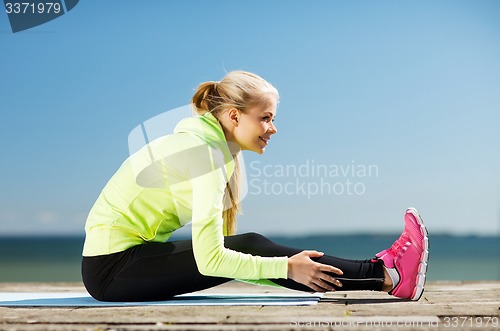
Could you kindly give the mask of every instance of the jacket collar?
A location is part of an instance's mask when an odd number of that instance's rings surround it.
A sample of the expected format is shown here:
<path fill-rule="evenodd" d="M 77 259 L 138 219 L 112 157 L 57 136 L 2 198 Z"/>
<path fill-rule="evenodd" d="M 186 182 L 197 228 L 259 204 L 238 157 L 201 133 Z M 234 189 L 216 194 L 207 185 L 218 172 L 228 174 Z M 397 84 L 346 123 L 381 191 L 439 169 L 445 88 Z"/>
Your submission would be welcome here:
<path fill-rule="evenodd" d="M 222 152 L 224 157 L 225 168 L 227 179 L 229 179 L 233 173 L 234 169 L 234 158 L 231 153 L 221 125 L 217 118 L 209 112 L 207 112 L 201 116 L 199 115 L 181 120 L 174 129 L 174 133 L 188 133 L 198 137 L 208 144 L 211 147 Z"/>

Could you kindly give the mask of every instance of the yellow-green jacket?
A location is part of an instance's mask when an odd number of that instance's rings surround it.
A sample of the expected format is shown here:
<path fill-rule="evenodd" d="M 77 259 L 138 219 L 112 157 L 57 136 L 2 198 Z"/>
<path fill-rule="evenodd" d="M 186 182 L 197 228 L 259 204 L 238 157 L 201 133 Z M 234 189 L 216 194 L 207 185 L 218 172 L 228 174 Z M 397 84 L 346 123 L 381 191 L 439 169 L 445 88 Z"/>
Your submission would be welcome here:
<path fill-rule="evenodd" d="M 275 278 L 287 278 L 287 257 L 260 257 L 234 251 L 224 247 L 224 234 L 222 214 L 224 207 L 224 194 L 227 182 L 234 170 L 234 161 L 227 144 L 222 128 L 216 118 L 211 113 L 186 119 L 179 122 L 172 134 L 154 140 L 129 157 L 121 166 L 106 185 L 89 213 L 85 228 L 86 234 L 83 256 L 94 256 L 112 254 L 146 242 L 166 242 L 174 231 L 192 221 L 192 239 L 194 254 L 199 272 L 204 275 L 252 280 Z"/>

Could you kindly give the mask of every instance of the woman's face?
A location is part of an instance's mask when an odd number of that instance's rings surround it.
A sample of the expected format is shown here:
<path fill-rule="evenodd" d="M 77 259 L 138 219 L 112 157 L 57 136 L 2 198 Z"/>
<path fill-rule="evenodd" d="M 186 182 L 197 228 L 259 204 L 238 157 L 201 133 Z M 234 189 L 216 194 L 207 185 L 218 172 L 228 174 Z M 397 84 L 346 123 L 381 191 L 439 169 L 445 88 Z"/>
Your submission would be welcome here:
<path fill-rule="evenodd" d="M 238 125 L 234 127 L 233 136 L 235 142 L 239 145 L 242 150 L 249 150 L 260 154 L 264 153 L 266 147 L 273 134 L 277 133 L 277 130 L 273 122 L 276 115 L 276 101 L 274 98 L 270 98 L 269 102 L 263 105 L 249 108 L 246 113 L 240 112 L 240 115 L 238 119 Z"/>

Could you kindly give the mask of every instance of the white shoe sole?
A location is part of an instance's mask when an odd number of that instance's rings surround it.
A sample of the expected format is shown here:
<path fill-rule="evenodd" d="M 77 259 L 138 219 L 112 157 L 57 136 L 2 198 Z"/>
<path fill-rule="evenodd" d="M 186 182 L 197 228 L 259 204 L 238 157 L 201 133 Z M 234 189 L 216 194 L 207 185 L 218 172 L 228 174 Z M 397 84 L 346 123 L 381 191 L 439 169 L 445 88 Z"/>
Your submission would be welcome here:
<path fill-rule="evenodd" d="M 421 297 L 424 291 L 425 284 L 426 280 L 427 265 L 429 254 L 429 245 L 428 232 L 426 227 L 421 217 L 418 212 L 415 208 L 408 208 L 405 213 L 410 213 L 415 216 L 415 218 L 419 224 L 421 233 L 423 236 L 423 243 L 424 249 L 422 254 L 420 260 L 416 282 L 416 287 L 414 295 L 410 299 L 414 301 L 418 301 Z"/>

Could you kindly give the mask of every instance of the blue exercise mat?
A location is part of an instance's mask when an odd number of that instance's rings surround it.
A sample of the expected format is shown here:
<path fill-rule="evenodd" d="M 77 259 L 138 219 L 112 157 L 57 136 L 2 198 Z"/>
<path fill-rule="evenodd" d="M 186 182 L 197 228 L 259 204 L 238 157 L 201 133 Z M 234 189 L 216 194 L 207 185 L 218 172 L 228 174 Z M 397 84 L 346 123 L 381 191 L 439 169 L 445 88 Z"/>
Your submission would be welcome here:
<path fill-rule="evenodd" d="M 138 302 L 105 302 L 97 301 L 85 292 L 0 292 L 0 306 L 8 307 L 102 307 L 139 306 L 196 306 L 253 305 L 268 305 L 285 306 L 308 305 L 316 305 L 322 296 L 322 293 L 303 294 L 289 293 L 268 294 L 252 293 L 224 294 L 199 294 L 193 293 L 180 295 L 164 301 Z"/>

